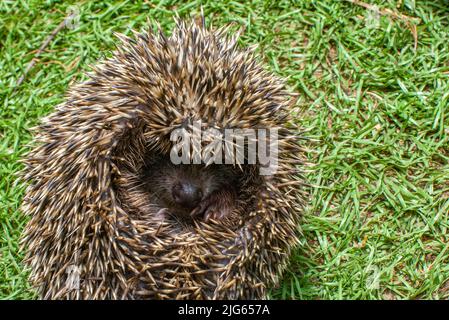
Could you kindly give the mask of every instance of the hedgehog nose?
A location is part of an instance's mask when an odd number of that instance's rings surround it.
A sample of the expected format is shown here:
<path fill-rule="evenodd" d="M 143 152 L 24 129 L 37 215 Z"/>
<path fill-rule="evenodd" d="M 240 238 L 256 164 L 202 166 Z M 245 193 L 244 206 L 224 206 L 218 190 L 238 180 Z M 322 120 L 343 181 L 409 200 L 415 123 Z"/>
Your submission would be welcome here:
<path fill-rule="evenodd" d="M 202 197 L 202 191 L 199 187 L 192 183 L 188 181 L 183 181 L 175 184 L 172 189 L 172 195 L 175 202 L 180 205 L 188 208 L 192 209 L 196 207 L 200 201 Z"/>

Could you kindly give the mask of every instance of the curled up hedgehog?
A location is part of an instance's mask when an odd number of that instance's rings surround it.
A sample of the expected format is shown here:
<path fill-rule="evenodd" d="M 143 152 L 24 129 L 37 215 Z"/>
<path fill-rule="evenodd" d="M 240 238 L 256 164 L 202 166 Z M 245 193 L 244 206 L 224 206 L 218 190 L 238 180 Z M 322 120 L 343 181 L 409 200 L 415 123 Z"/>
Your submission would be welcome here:
<path fill-rule="evenodd" d="M 30 216 L 22 241 L 26 251 L 25 262 L 30 270 L 30 280 L 42 299 L 259 299 L 267 297 L 267 290 L 276 285 L 298 240 L 298 226 L 306 195 L 301 170 L 304 152 L 298 141 L 298 130 L 289 116 L 294 98 L 285 87 L 284 81 L 262 68 L 253 49 L 239 50 L 236 36 L 226 36 L 226 29 L 213 30 L 204 26 L 204 17 L 202 23 L 177 21 L 172 36 L 166 36 L 160 30 L 137 33 L 131 38 L 119 35 L 122 42 L 110 57 L 94 68 L 88 80 L 71 88 L 65 101 L 38 126 L 34 147 L 25 161 L 24 179 L 28 185 L 21 210 Z M 270 171 L 260 158 L 252 156 L 254 143 L 260 151 L 263 145 L 270 146 L 270 156 L 276 155 L 276 169 Z M 189 145 L 184 137 L 192 137 L 196 131 L 215 133 Z M 237 132 L 256 132 L 239 145 Z M 176 131 L 185 134 L 173 138 Z M 269 128 L 269 134 L 258 134 Z"/>

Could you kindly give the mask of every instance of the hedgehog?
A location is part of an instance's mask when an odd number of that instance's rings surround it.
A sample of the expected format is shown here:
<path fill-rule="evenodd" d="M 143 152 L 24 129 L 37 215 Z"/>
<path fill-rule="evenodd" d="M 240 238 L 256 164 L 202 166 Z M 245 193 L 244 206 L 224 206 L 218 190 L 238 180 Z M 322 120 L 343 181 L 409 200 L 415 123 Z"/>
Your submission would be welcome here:
<path fill-rule="evenodd" d="M 229 35 L 229 27 L 215 29 L 202 21 L 176 19 L 172 34 L 168 36 L 158 27 L 139 32 L 133 31 L 133 36 L 117 35 L 120 42 L 109 56 L 91 68 L 86 81 L 72 85 L 64 101 L 37 127 L 32 148 L 24 161 L 23 181 L 27 185 L 21 209 L 30 218 L 24 230 L 22 240 L 30 281 L 41 299 L 267 299 L 270 289 L 277 286 L 300 236 L 300 219 L 307 197 L 303 169 L 306 165 L 301 130 L 291 116 L 296 96 L 286 88 L 286 81 L 267 70 L 263 65 L 254 47 L 240 48 L 238 44 L 239 34 Z M 249 162 L 250 139 L 235 154 L 243 151 L 243 163 L 192 163 L 194 152 L 187 153 L 187 163 L 172 163 L 173 135 L 174 130 L 189 131 L 197 121 L 203 130 L 212 129 L 220 133 L 230 130 L 275 130 L 277 169 L 267 174 L 260 174 L 267 164 L 259 160 Z M 267 136 L 259 135 L 251 141 L 270 143 Z M 198 147 L 207 146 L 202 140 Z M 238 146 L 232 141 L 230 149 Z"/>

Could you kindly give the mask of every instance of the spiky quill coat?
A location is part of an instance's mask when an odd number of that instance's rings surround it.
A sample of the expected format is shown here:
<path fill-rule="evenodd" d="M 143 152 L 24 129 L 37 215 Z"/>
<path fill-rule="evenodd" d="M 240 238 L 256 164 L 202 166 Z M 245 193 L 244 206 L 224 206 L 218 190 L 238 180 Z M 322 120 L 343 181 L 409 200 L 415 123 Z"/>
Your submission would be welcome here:
<path fill-rule="evenodd" d="M 265 298 L 269 287 L 276 285 L 285 267 L 292 249 L 298 243 L 298 222 L 303 207 L 304 191 L 297 170 L 301 163 L 302 152 L 294 136 L 289 111 L 292 100 L 282 80 L 263 69 L 251 49 L 241 50 L 237 47 L 237 37 L 226 37 L 224 28 L 214 32 L 203 25 L 178 21 L 172 35 L 167 37 L 161 31 L 136 34 L 134 38 L 119 36 L 122 41 L 112 56 L 94 68 L 88 80 L 71 88 L 65 101 L 39 126 L 35 147 L 26 158 L 25 181 L 29 184 L 21 208 L 31 218 L 24 231 L 23 244 L 26 249 L 26 263 L 31 271 L 30 279 L 42 299 L 139 299 L 143 298 L 238 299 Z M 171 146 L 169 138 L 171 130 L 184 126 L 187 120 L 201 120 L 206 127 L 222 128 L 279 128 L 279 169 L 273 176 L 258 176 L 253 169 L 242 172 L 245 189 L 239 196 L 241 202 L 252 205 L 243 206 L 226 223 L 197 221 L 189 230 L 174 229 L 173 225 L 141 216 L 127 184 L 127 174 L 141 167 L 146 153 L 167 154 Z M 69 276 L 75 271 L 79 277 L 75 287 L 68 285 Z"/>

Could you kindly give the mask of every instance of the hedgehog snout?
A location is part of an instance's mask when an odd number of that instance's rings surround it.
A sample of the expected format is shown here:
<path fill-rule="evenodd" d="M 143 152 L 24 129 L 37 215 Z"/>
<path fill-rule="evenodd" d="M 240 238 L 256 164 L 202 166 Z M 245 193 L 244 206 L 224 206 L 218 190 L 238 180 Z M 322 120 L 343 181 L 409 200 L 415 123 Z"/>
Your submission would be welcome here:
<path fill-rule="evenodd" d="M 179 181 L 173 185 L 172 190 L 172 196 L 174 201 L 178 204 L 184 207 L 191 209 L 195 208 L 199 203 L 202 200 L 203 194 L 201 187 L 190 181 Z"/>

